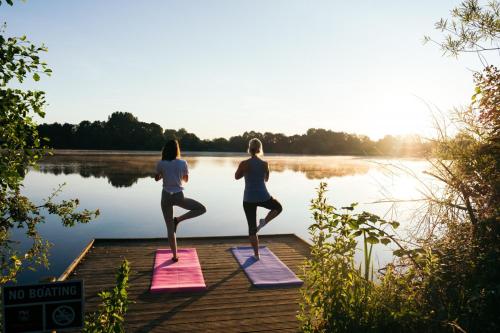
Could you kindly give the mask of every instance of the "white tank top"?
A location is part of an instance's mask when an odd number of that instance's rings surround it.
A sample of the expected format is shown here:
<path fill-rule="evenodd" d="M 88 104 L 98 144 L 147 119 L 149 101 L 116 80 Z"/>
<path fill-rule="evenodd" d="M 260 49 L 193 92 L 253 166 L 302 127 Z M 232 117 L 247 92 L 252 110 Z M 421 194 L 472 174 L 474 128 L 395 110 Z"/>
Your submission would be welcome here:
<path fill-rule="evenodd" d="M 182 177 L 188 174 L 188 166 L 186 161 L 181 159 L 176 159 L 171 161 L 166 160 L 162 160 L 157 163 L 156 171 L 162 175 L 163 183 L 163 189 L 168 192 L 175 193 L 183 191 L 182 181 Z"/>

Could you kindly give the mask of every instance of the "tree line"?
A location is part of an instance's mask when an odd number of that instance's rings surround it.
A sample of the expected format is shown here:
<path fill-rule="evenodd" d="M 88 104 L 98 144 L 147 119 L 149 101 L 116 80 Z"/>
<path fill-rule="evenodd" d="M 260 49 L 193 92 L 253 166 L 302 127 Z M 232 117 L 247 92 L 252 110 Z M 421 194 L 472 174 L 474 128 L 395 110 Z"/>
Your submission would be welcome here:
<path fill-rule="evenodd" d="M 166 140 L 173 139 L 179 140 L 182 151 L 201 151 L 240 152 L 245 151 L 248 142 L 251 138 L 258 137 L 263 143 L 265 152 L 274 153 L 329 155 L 373 155 L 400 156 L 421 156 L 430 150 L 430 144 L 422 141 L 418 136 L 397 137 L 389 135 L 377 141 L 372 140 L 367 136 L 314 128 L 309 129 L 305 134 L 297 134 L 289 136 L 279 133 L 247 131 L 241 135 L 233 136 L 229 138 L 201 139 L 195 134 L 187 131 L 183 128 L 178 130 L 172 129 L 164 129 L 158 124 L 139 121 L 133 114 L 126 112 L 113 112 L 106 121 L 83 121 L 78 124 L 56 123 L 39 125 L 38 130 L 41 136 L 49 139 L 49 146 L 56 149 L 132 150 L 161 150 Z"/>

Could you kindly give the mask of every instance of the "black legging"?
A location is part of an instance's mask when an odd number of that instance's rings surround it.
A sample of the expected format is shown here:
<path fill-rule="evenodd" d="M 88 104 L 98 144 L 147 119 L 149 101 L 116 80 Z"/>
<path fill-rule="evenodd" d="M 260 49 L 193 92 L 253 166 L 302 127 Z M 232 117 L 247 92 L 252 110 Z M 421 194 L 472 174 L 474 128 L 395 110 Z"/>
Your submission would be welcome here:
<path fill-rule="evenodd" d="M 263 202 L 243 202 L 243 206 L 244 210 L 246 216 L 249 229 L 249 235 L 256 235 L 257 231 L 256 217 L 257 207 L 262 207 L 270 210 L 274 210 L 278 211 L 278 215 L 282 210 L 282 206 L 276 199 L 272 198 Z"/>

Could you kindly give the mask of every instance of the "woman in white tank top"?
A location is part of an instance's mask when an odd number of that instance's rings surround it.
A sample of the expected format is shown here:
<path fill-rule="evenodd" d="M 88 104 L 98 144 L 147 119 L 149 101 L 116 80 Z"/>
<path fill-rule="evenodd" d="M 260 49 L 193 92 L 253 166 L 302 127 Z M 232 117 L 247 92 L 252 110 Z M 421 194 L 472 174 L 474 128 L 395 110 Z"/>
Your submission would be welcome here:
<path fill-rule="evenodd" d="M 157 163 L 155 181 L 163 180 L 163 185 L 161 199 L 161 206 L 165 222 L 167 227 L 169 244 L 173 254 L 172 261 L 178 262 L 177 252 L 176 233 L 178 224 L 185 220 L 196 217 L 205 213 L 206 209 L 202 204 L 195 200 L 184 197 L 183 190 L 183 184 L 189 181 L 188 170 L 188 166 L 185 160 L 180 159 L 180 150 L 177 140 L 170 140 L 165 145 L 162 151 L 162 159 Z M 178 217 L 173 217 L 173 206 L 178 206 L 189 211 Z"/>

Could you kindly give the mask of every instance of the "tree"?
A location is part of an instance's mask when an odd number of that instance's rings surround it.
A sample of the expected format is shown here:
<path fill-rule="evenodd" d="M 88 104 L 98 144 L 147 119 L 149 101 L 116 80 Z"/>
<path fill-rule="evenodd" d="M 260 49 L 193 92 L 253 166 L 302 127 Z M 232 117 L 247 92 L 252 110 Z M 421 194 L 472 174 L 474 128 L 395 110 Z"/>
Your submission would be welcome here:
<path fill-rule="evenodd" d="M 43 211 L 60 216 L 64 226 L 71 226 L 77 223 L 86 223 L 98 215 L 98 211 L 84 210 L 77 212 L 78 200 L 64 200 L 57 204 L 54 200 L 60 189 L 51 194 L 43 203 L 37 205 L 21 194 L 24 177 L 29 168 L 36 166 L 37 161 L 47 153 L 43 139 L 40 138 L 35 118 L 44 118 L 45 92 L 9 87 L 12 81 L 22 84 L 29 76 L 35 81 L 39 81 L 42 75 L 49 75 L 53 72 L 40 59 L 40 53 L 48 51 L 45 46 L 37 46 L 29 42 L 26 37 L 5 37 L 5 25 L 0 31 L 0 247 L 1 251 L 0 262 L 0 284 L 13 280 L 22 268 L 32 268 L 40 264 L 48 265 L 47 255 L 50 244 L 41 237 L 36 226 L 45 221 Z M 9 239 L 13 228 L 23 228 L 31 246 L 27 251 L 20 253 L 15 244 Z M 13 1 L 7 1 L 11 6 Z"/>
<path fill-rule="evenodd" d="M 498 126 L 500 111 L 497 95 L 500 84 L 500 72 L 494 67 L 488 67 L 482 73 L 475 73 L 476 92 L 470 106 L 464 109 L 456 109 L 453 115 L 453 124 L 457 131 L 456 135 L 448 136 L 445 130 L 441 130 L 435 144 L 435 149 L 428 174 L 441 183 L 442 189 L 435 192 L 431 190 L 427 193 L 427 209 L 424 215 L 428 230 L 439 230 L 439 235 L 431 233 L 422 238 L 431 247 L 436 265 L 430 270 L 433 278 L 428 280 L 421 292 L 427 301 L 426 307 L 433 310 L 435 320 L 447 321 L 467 331 L 497 332 L 500 328 L 500 322 L 496 312 L 500 304 L 500 296 L 497 291 L 500 287 L 500 145 Z"/>
<path fill-rule="evenodd" d="M 473 74 L 476 87 L 469 107 L 454 109 L 451 119 L 455 134 L 448 136 L 446 128 L 440 127 L 433 145 L 433 152 L 428 173 L 435 181 L 420 180 L 426 194 L 421 216 L 415 215 L 412 225 L 420 225 L 421 232 L 416 232 L 404 246 L 393 252 L 396 257 L 393 262 L 379 270 L 377 281 L 361 279 L 361 265 L 356 268 L 353 260 L 356 238 L 369 230 L 366 221 L 377 222 L 377 217 L 353 220 L 354 215 L 339 214 L 334 207 L 327 204 L 324 194 L 324 185 L 320 186 L 317 199 L 312 200 L 313 223 L 310 227 L 313 242 L 311 256 L 306 265 L 305 282 L 307 287 L 303 289 L 302 310 L 299 317 L 305 332 L 499 332 L 500 281 L 500 72 L 495 66 L 487 66 L 483 71 Z M 480 45 L 483 41 L 499 46 L 498 21 L 499 5 L 494 1 L 488 3 L 491 13 L 478 7 L 478 2 L 470 0 L 451 12 L 455 19 L 449 31 L 445 20 L 438 26 L 449 32 L 459 31 L 459 41 L 447 36 L 443 45 L 446 51 L 457 54 L 470 51 L 481 53 L 490 50 Z M 378 142 L 378 149 L 384 151 L 408 149 L 404 141 L 388 136 Z M 399 242 L 396 238 L 383 240 L 376 237 L 388 238 L 387 234 L 380 234 L 378 225 L 371 225 L 374 243 Z M 353 206 L 344 208 L 352 211 Z"/>
<path fill-rule="evenodd" d="M 500 3 L 495 0 L 489 1 L 487 5 L 481 6 L 478 0 L 466 0 L 451 11 L 451 20 L 441 18 L 435 25 L 436 29 L 440 30 L 445 35 L 441 41 L 436 41 L 428 36 L 424 36 L 424 42 L 432 42 L 438 45 L 445 54 L 457 56 L 461 53 L 476 52 L 484 62 L 484 54 L 492 52 L 497 53 L 500 49 L 498 42 L 500 35 Z"/>

